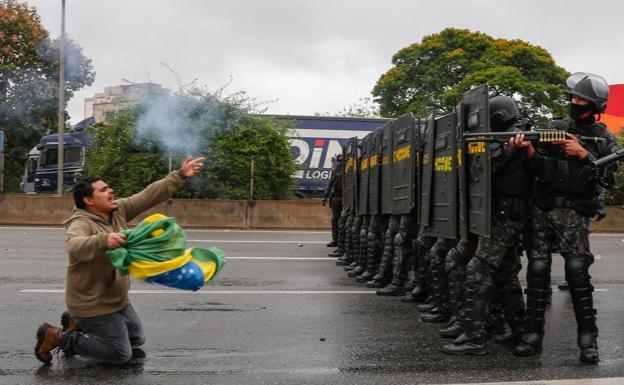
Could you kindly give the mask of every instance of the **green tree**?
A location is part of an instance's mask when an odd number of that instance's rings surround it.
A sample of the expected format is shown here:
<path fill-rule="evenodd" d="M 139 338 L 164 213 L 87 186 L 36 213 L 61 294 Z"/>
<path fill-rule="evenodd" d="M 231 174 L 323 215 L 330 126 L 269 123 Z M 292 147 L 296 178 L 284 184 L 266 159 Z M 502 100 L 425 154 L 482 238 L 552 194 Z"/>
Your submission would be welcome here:
<path fill-rule="evenodd" d="M 365 118 L 380 118 L 380 106 L 376 103 L 369 97 L 362 97 L 355 102 L 335 113 L 327 112 L 323 114 L 315 114 L 321 116 L 335 116 L 342 117 Z"/>
<path fill-rule="evenodd" d="M 557 65 L 546 49 L 518 40 L 496 39 L 483 33 L 461 29 L 447 28 L 438 33 L 424 37 L 421 42 L 413 44 L 398 51 L 392 58 L 393 67 L 380 77 L 372 92 L 381 109 L 381 115 L 389 117 L 396 117 L 408 112 L 424 117 L 432 111 L 443 113 L 451 112 L 456 104 L 460 101 L 464 92 L 477 85 L 487 83 L 493 96 L 500 94 L 512 95 L 517 101 L 523 116 L 539 123 L 544 123 L 549 115 L 561 116 L 565 114 L 566 96 L 563 84 L 569 73 Z"/>
<path fill-rule="evenodd" d="M 89 130 L 94 133 L 94 141 L 87 154 L 87 167 L 89 174 L 101 176 L 107 183 L 113 187 L 117 196 L 128 196 L 140 191 L 147 185 L 163 177 L 168 170 L 164 157 L 164 153 L 158 142 L 147 138 L 137 139 L 134 127 L 137 119 L 141 112 L 140 108 L 135 107 L 120 111 L 110 123 L 91 126 Z"/>
<path fill-rule="evenodd" d="M 59 71 L 59 41 L 50 39 L 47 32 L 43 27 L 35 9 L 13 0 L 2 0 L 0 4 L 0 125 L 6 132 L 5 185 L 6 191 L 17 191 L 26 156 L 29 150 L 34 146 L 45 132 L 57 128 L 57 122 Z M 69 100 L 75 91 L 86 85 L 92 84 L 94 76 L 90 60 L 85 58 L 79 45 L 68 38 L 66 43 L 65 100 Z"/>
<path fill-rule="evenodd" d="M 162 177 L 168 168 L 168 158 L 172 156 L 172 167 L 177 168 L 183 158 L 189 154 L 206 156 L 205 168 L 201 175 L 190 181 L 177 197 L 190 198 L 249 199 L 249 190 L 251 155 L 255 158 L 254 198 L 259 199 L 292 199 L 293 183 L 291 176 L 297 167 L 291 156 L 287 133 L 293 126 L 293 122 L 275 119 L 257 114 L 257 104 L 243 93 L 237 93 L 224 97 L 221 90 L 213 93 L 195 89 L 172 95 L 162 96 L 117 114 L 112 122 L 92 128 L 95 133 L 94 144 L 88 154 L 89 174 L 98 174 L 114 187 L 120 196 L 125 196 L 138 192 L 146 185 Z"/>
<path fill-rule="evenodd" d="M 258 115 L 244 114 L 233 120 L 229 130 L 219 130 L 212 133 L 209 138 L 209 144 L 205 149 L 207 160 L 207 189 L 213 197 L 218 197 L 232 199 L 250 199 L 250 189 L 251 159 L 254 158 L 254 199 L 293 199 L 293 185 L 292 174 L 298 169 L 292 158 L 288 136 L 288 132 L 292 127 L 292 122 L 264 117 Z"/>

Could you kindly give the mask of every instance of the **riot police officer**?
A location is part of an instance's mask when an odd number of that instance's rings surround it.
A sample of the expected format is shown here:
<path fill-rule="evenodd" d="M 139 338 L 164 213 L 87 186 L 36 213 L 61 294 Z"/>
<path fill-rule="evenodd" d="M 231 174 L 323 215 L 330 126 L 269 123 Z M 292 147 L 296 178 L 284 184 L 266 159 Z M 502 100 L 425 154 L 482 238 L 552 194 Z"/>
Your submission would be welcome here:
<path fill-rule="evenodd" d="M 486 344 L 487 338 L 485 324 L 493 295 L 501 282 L 509 286 L 500 288 L 502 292 L 501 300 L 506 318 L 512 329 L 519 336 L 524 314 L 524 302 L 520 285 L 517 276 L 519 269 L 515 268 L 518 263 L 517 247 L 524 228 L 532 184 L 532 178 L 522 151 L 516 148 L 509 148 L 500 143 L 491 143 L 490 148 L 492 159 L 492 216 L 491 237 L 479 237 L 475 254 L 469 261 L 466 268 L 466 297 L 461 319 L 457 321 L 463 329 L 463 333 L 450 344 L 444 345 L 443 352 L 451 354 L 478 355 L 487 354 Z M 519 112 L 515 101 L 510 97 L 501 95 L 490 99 L 490 123 L 493 131 L 504 132 L 521 131 L 525 125 L 518 120 Z M 500 275 L 512 275 L 501 280 Z"/>
<path fill-rule="evenodd" d="M 593 306 L 593 288 L 588 270 L 594 259 L 589 247 L 590 219 L 596 215 L 597 201 L 602 185 L 608 188 L 613 174 L 612 169 L 606 168 L 597 171 L 591 164 L 592 160 L 610 154 L 618 149 L 615 139 L 595 117 L 605 111 L 608 95 L 608 84 L 601 76 L 580 72 L 572 75 L 566 81 L 570 99 L 570 119 L 565 119 L 564 123 L 568 132 L 566 140 L 555 145 L 541 146 L 537 149 L 520 135 L 510 141 L 510 145 L 525 149 L 530 167 L 537 179 L 534 192 L 535 206 L 532 211 L 531 226 L 531 241 L 527 253 L 529 260 L 527 272 L 527 317 L 526 330 L 513 352 L 520 356 L 529 356 L 541 352 L 544 329 L 544 316 L 550 282 L 551 250 L 555 247 L 565 260 L 565 276 L 570 288 L 570 292 L 577 323 L 577 343 L 580 349 L 580 361 L 588 363 L 597 363 L 599 359 L 597 343 L 596 311 Z M 604 141 L 582 143 L 570 134 L 603 137 Z"/>
<path fill-rule="evenodd" d="M 327 247 L 336 247 L 338 238 L 338 223 L 342 210 L 342 154 L 338 154 L 335 159 L 335 163 L 332 172 L 329 183 L 326 189 L 323 204 L 324 206 L 329 201 L 331 212 L 332 241 L 327 244 Z"/>

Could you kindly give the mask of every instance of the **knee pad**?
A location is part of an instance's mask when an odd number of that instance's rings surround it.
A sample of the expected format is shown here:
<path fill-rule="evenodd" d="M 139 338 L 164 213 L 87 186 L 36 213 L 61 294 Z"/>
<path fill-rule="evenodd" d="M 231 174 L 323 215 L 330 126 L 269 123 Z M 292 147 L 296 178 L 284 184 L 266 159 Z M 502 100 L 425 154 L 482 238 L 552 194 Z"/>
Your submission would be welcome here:
<path fill-rule="evenodd" d="M 398 231 L 393 240 L 395 247 L 398 247 L 403 246 L 404 242 L 404 235 L 402 231 Z"/>
<path fill-rule="evenodd" d="M 589 283 L 588 264 L 584 256 L 570 256 L 565 259 L 565 273 L 566 281 L 573 287 L 583 287 Z"/>
<path fill-rule="evenodd" d="M 546 260 L 534 259 L 530 260 L 527 268 L 527 282 L 530 287 L 545 289 L 549 285 L 550 266 Z"/>

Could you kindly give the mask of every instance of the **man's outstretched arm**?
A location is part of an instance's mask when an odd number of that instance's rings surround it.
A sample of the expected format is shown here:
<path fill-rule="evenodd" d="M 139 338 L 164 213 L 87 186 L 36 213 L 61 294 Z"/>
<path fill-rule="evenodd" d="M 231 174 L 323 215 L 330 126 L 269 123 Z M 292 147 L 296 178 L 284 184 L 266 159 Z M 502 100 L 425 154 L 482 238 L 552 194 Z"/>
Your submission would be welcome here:
<path fill-rule="evenodd" d="M 130 197 L 121 199 L 117 201 L 118 207 L 125 215 L 127 221 L 131 220 L 139 214 L 166 200 L 184 185 L 186 179 L 196 175 L 200 172 L 203 166 L 204 157 L 194 158 L 188 156 L 183 162 L 180 169 L 172 172 L 162 179 L 151 184 L 140 192 Z"/>

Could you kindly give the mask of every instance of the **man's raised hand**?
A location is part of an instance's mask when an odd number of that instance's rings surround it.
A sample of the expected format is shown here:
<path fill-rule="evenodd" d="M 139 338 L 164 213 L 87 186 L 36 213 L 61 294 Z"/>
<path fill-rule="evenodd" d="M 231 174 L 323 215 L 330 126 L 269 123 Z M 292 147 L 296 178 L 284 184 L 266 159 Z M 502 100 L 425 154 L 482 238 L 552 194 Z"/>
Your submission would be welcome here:
<path fill-rule="evenodd" d="M 191 177 L 196 175 L 200 172 L 203 167 L 203 163 L 204 157 L 193 158 L 190 154 L 183 162 L 181 168 L 182 173 L 187 177 Z"/>

